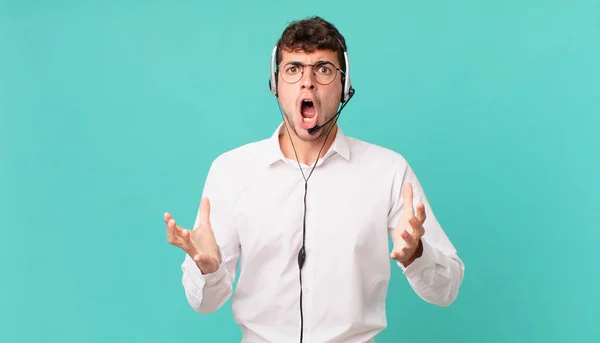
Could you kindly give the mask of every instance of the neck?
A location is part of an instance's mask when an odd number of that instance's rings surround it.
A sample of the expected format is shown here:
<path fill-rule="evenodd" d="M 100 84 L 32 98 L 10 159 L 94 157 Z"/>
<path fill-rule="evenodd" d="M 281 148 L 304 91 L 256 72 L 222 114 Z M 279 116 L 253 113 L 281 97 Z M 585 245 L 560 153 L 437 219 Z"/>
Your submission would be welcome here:
<path fill-rule="evenodd" d="M 296 160 L 296 155 L 300 163 L 305 165 L 312 166 L 317 159 L 317 154 L 321 151 L 321 153 L 318 158 L 323 158 L 330 148 L 336 136 L 338 127 L 336 123 L 327 136 L 327 130 L 323 132 L 321 137 L 313 141 L 304 141 L 298 138 L 290 128 L 291 139 L 293 142 L 293 146 L 290 140 L 290 136 L 285 128 L 279 138 L 280 147 L 284 156 L 289 159 Z M 326 136 L 328 137 L 324 147 L 323 145 Z M 323 128 L 323 130 L 326 130 L 330 128 Z M 296 153 L 294 151 L 295 147 Z"/>

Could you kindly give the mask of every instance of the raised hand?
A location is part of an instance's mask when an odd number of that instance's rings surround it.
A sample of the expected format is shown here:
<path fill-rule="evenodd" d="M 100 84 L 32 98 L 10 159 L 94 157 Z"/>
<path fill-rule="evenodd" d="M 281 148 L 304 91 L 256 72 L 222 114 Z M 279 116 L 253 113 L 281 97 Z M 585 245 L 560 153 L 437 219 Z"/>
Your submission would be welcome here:
<path fill-rule="evenodd" d="M 202 198 L 200 206 L 200 218 L 199 225 L 192 230 L 184 229 L 177 225 L 175 219 L 168 213 L 163 214 L 167 230 L 167 239 L 169 243 L 180 248 L 188 254 L 196 263 L 203 274 L 209 274 L 215 272 L 219 267 L 221 262 L 221 258 L 210 221 L 210 204 L 208 199 Z"/>
<path fill-rule="evenodd" d="M 416 216 L 413 206 L 413 192 L 411 184 L 405 184 L 402 190 L 402 194 L 404 206 L 395 229 L 392 235 L 393 245 L 393 249 L 391 254 L 391 258 L 401 263 L 406 267 L 422 254 L 422 245 L 421 238 L 424 233 L 423 224 L 426 218 L 424 204 L 420 202 L 417 206 L 417 211 Z"/>

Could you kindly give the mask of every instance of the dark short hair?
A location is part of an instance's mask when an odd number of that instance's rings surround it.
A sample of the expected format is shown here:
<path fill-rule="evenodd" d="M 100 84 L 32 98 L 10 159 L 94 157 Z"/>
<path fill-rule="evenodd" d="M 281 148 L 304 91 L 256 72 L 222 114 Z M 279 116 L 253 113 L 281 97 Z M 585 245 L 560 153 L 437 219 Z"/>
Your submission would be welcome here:
<path fill-rule="evenodd" d="M 319 50 L 329 50 L 337 52 L 341 70 L 346 71 L 344 55 L 344 50 L 347 50 L 345 39 L 334 25 L 317 16 L 305 19 L 291 22 L 283 32 L 277 44 L 277 48 L 276 65 L 278 66 L 282 57 L 282 50 L 293 51 L 303 51 L 309 53 Z"/>

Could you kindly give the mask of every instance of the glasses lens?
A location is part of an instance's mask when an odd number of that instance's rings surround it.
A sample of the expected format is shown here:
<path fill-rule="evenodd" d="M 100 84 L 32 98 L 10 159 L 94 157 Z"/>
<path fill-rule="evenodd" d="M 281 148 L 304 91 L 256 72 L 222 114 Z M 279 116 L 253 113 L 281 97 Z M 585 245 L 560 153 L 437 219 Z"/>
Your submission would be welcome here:
<path fill-rule="evenodd" d="M 296 63 L 288 63 L 283 66 L 283 67 L 280 72 L 282 78 L 285 82 L 290 83 L 295 83 L 299 81 L 302 76 L 303 72 L 303 66 Z"/>
<path fill-rule="evenodd" d="M 323 62 L 315 65 L 313 69 L 316 81 L 321 84 L 325 85 L 331 83 L 335 79 L 336 75 L 336 69 L 334 65 L 328 62 Z"/>

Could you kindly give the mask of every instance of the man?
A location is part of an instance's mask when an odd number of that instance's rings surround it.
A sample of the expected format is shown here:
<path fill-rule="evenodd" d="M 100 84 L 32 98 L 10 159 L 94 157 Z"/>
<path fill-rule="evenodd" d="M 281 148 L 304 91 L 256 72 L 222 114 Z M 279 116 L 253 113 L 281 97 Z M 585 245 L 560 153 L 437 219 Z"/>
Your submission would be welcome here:
<path fill-rule="evenodd" d="M 271 138 L 245 145 L 221 155 L 211 164 L 193 231 L 179 227 L 169 213 L 165 213 L 168 241 L 186 253 L 182 266 L 182 282 L 188 302 L 198 313 L 211 313 L 218 309 L 233 295 L 231 303 L 235 320 L 242 327 L 243 342 L 374 342 L 374 337 L 386 327 L 385 309 L 391 263 L 401 269 L 415 292 L 424 300 L 442 306 L 450 305 L 457 296 L 464 272 L 463 264 L 433 213 L 421 186 L 409 164 L 398 153 L 344 135 L 337 124 L 338 105 L 345 105 L 352 95 L 345 40 L 334 26 L 319 17 L 291 23 L 283 33 L 274 51 L 270 86 L 282 110 L 283 121 Z M 232 291 L 239 261 L 239 284 Z M 388 250 L 388 236 L 393 240 L 393 251 Z"/>

